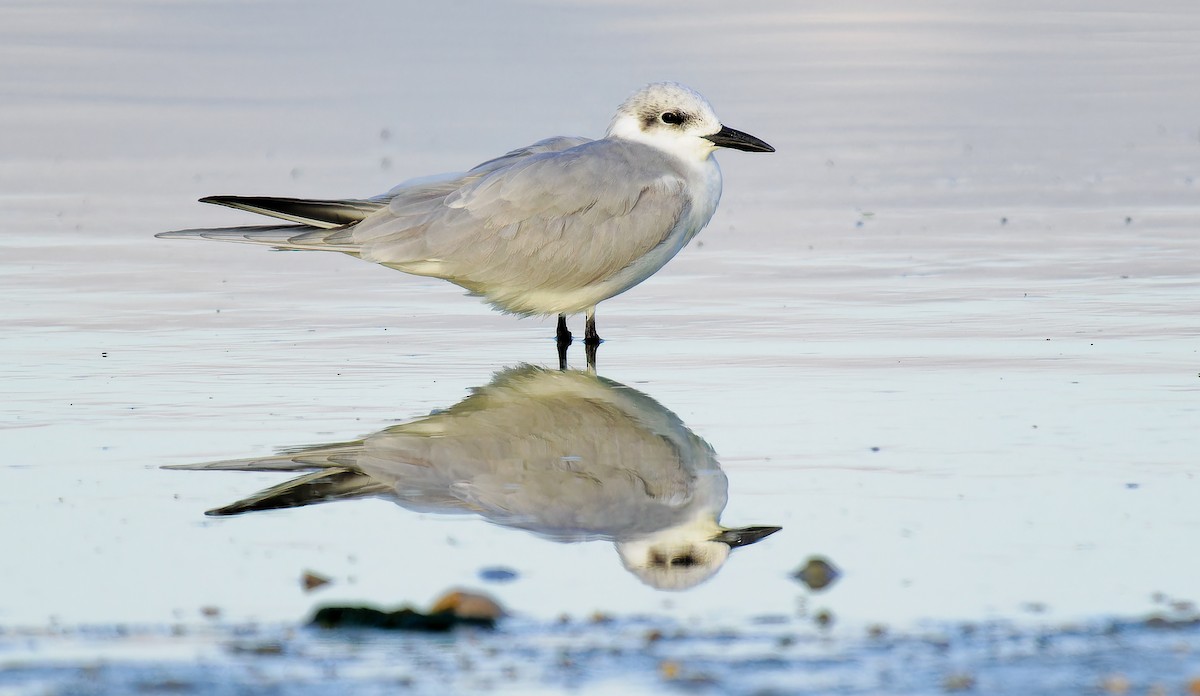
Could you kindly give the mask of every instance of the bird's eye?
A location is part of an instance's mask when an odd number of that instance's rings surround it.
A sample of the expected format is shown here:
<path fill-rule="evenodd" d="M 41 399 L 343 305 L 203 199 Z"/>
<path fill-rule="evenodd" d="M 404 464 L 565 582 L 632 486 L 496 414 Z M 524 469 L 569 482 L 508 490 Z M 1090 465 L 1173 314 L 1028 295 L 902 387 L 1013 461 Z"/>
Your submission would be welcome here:
<path fill-rule="evenodd" d="M 683 122 L 684 119 L 681 113 L 668 111 L 661 114 L 660 119 L 663 123 L 671 125 L 677 125 Z"/>

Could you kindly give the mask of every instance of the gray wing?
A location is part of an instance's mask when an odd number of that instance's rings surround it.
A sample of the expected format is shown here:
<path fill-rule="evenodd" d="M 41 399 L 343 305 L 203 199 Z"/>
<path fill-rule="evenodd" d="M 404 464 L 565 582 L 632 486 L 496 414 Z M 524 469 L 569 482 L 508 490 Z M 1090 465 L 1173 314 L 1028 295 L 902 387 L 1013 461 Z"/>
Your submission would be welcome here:
<path fill-rule="evenodd" d="M 401 207 L 438 206 L 443 199 L 466 184 L 528 157 L 562 151 L 589 142 L 588 138 L 557 136 L 509 152 L 502 156 L 485 162 L 464 173 L 458 172 L 414 179 L 401 183 L 386 193 L 367 199 L 306 199 L 254 196 L 208 196 L 199 201 L 252 212 L 300 224 L 189 229 L 158 233 L 156 237 L 174 239 L 202 239 L 268 245 L 279 249 L 337 251 L 357 256 L 358 244 L 350 230 L 365 218 L 394 202 Z"/>
<path fill-rule="evenodd" d="M 498 170 L 503 169 L 532 156 L 563 151 L 590 142 L 589 138 L 564 136 L 557 136 L 539 141 L 531 145 L 511 151 L 501 156 L 481 163 L 467 172 L 457 172 L 413 179 L 403 182 L 384 194 L 370 199 L 371 203 L 390 206 L 393 214 L 403 211 L 413 211 L 434 206 L 460 188 Z"/>
<path fill-rule="evenodd" d="M 686 210 L 685 177 L 668 158 L 649 147 L 635 143 L 601 139 L 556 152 L 545 152 L 486 163 L 457 182 L 458 186 L 440 196 L 400 194 L 393 198 L 388 207 L 345 232 L 353 237 L 362 258 L 413 273 L 443 277 L 470 289 L 504 286 L 570 288 L 583 287 L 614 275 L 664 241 Z"/>

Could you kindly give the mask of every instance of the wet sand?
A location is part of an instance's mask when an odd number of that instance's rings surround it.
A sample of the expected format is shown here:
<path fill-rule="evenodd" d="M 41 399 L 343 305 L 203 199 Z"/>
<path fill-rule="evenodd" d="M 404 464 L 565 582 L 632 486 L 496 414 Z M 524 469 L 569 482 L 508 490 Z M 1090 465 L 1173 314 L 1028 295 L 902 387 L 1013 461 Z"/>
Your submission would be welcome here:
<path fill-rule="evenodd" d="M 1169 689 L 1193 676 L 1194 627 L 1162 636 L 1137 622 L 1158 612 L 1186 620 L 1200 574 L 1190 543 L 1200 525 L 1193 466 L 1198 448 L 1198 132 L 1199 14 L 1186 3 L 992 6 L 854 4 L 819 14 L 772 3 L 751 14 L 714 3 L 645 8 L 598 2 L 573 11 L 534 2 L 503 11 L 478 3 L 439 10 L 367 3 L 353 11 L 376 17 L 331 43 L 325 31 L 347 19 L 317 3 L 278 7 L 129 2 L 116 14 L 65 1 L 0 9 L 4 144 L 0 151 L 0 312 L 0 439 L 9 455 L 1 492 L 5 636 L 56 627 L 31 655 L 5 641 L 4 665 L 99 659 L 94 640 L 69 637 L 83 625 L 206 628 L 201 608 L 220 608 L 220 626 L 293 626 L 321 602 L 424 603 L 456 584 L 486 588 L 520 617 L 509 631 L 551 651 L 559 615 L 573 616 L 579 641 L 635 643 L 644 626 L 768 636 L 745 650 L 787 672 L 813 665 L 775 645 L 775 626 L 804 645 L 825 635 L 811 620 L 822 609 L 836 618 L 821 658 L 857 665 L 877 650 L 860 642 L 874 624 L 904 637 L 882 650 L 882 662 L 898 665 L 929 625 L 946 634 L 959 661 L 920 673 L 909 690 L 920 691 L 957 669 L 984 675 L 995 645 L 955 633 L 962 622 L 1010 626 L 1025 640 L 1042 630 L 1084 646 L 1033 665 L 1029 683 L 1085 684 L 1134 669 L 1108 649 L 1114 616 L 1137 626 L 1130 655 L 1182 655 L 1156 668 Z M 269 454 L 279 448 L 348 440 L 454 405 L 505 367 L 554 364 L 553 321 L 500 316 L 444 282 L 408 276 L 343 257 L 152 239 L 163 229 L 251 222 L 246 215 L 194 203 L 206 194 L 373 195 L 410 176 L 459 169 L 552 133 L 599 135 L 616 103 L 642 82 L 678 78 L 708 95 L 725 121 L 775 144 L 773 156 L 721 152 L 725 197 L 709 229 L 653 279 L 600 307 L 599 373 L 655 399 L 714 448 L 730 487 L 722 523 L 782 525 L 784 531 L 735 553 L 715 577 L 687 593 L 659 593 L 626 573 L 608 541 L 564 545 L 477 519 L 414 513 L 377 500 L 210 520 L 202 512 L 286 479 L 274 474 L 161 471 L 160 466 Z M 639 673 L 651 690 L 666 659 L 695 671 L 707 652 L 737 647 L 680 640 Z M 629 663 L 616 658 L 559 681 L 522 676 L 522 686 L 606 688 Z M 788 575 L 816 554 L 833 559 L 844 574 L 829 590 L 811 594 Z M 305 568 L 335 580 L 313 595 L 298 584 Z M 478 573 L 494 566 L 517 570 L 513 583 L 489 584 Z M 887 688 L 835 677 L 829 689 L 855 693 Z M 616 617 L 617 628 L 585 627 L 595 611 Z M 1000 692 L 1008 682 L 980 676 L 981 691 Z M 1149 668 L 1134 683 L 1144 691 L 1156 677 Z M 216 629 L 204 646 L 233 640 Z"/>

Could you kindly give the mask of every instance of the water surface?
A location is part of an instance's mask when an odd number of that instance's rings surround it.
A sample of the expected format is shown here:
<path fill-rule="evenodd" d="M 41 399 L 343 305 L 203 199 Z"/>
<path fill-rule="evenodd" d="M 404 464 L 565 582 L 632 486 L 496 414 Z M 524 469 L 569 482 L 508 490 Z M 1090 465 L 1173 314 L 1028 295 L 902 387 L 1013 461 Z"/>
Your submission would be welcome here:
<path fill-rule="evenodd" d="M 912 628 L 930 621 L 1013 621 L 1023 625 L 1142 616 L 1196 596 L 1198 376 L 1198 193 L 1200 14 L 1188 3 L 921 3 L 908 9 L 861 1 L 821 11 L 768 2 L 749 12 L 721 3 L 452 5 L 278 3 L 122 3 L 113 12 L 66 0 L 1 9 L 0 282 L 0 440 L 9 456 L 4 467 L 0 626 L 203 623 L 202 607 L 218 607 L 224 622 L 292 623 L 322 602 L 427 603 L 450 585 L 484 587 L 527 622 L 604 613 L 736 627 L 772 615 L 814 632 L 809 617 L 826 609 L 849 637 L 874 624 Z M 411 176 L 462 168 L 552 133 L 599 135 L 616 104 L 641 83 L 664 78 L 685 81 L 709 96 L 724 120 L 777 146 L 769 157 L 724 152 L 725 198 L 709 229 L 653 279 L 600 307 L 599 373 L 656 401 L 712 446 L 729 483 L 725 525 L 779 524 L 784 530 L 734 554 L 717 575 L 686 593 L 661 593 L 625 572 L 607 540 L 564 545 L 482 520 L 413 513 L 382 501 L 359 501 L 212 520 L 201 513 L 287 479 L 279 474 L 165 472 L 159 466 L 268 455 L 281 447 L 351 440 L 456 404 L 507 366 L 554 363 L 553 322 L 500 316 L 450 286 L 336 256 L 153 240 L 159 230 L 247 222 L 239 213 L 194 203 L 206 194 L 371 195 Z M 815 554 L 834 560 L 844 575 L 831 589 L 812 595 L 788 575 Z M 311 596 L 297 582 L 305 568 L 332 576 L 334 584 Z M 517 570 L 516 582 L 488 585 L 477 574 L 497 565 Z"/>

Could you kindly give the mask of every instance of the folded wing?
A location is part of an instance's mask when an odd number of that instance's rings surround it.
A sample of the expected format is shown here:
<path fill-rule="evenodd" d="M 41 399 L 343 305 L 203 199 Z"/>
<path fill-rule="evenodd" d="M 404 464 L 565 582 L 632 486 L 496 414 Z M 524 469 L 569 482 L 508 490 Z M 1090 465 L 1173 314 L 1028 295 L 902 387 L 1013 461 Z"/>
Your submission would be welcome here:
<path fill-rule="evenodd" d="M 441 198 L 414 201 L 402 193 L 391 200 L 387 210 L 372 216 L 351 230 L 362 258 L 409 272 L 445 278 L 486 295 L 489 289 L 510 287 L 566 289 L 584 287 L 610 277 L 636 261 L 667 239 L 688 207 L 685 178 L 672 161 L 646 145 L 602 139 L 561 151 L 526 156 L 478 177 L 469 172 L 459 186 Z"/>

